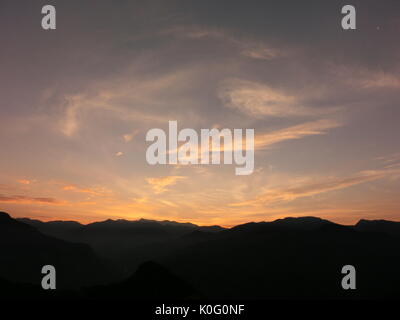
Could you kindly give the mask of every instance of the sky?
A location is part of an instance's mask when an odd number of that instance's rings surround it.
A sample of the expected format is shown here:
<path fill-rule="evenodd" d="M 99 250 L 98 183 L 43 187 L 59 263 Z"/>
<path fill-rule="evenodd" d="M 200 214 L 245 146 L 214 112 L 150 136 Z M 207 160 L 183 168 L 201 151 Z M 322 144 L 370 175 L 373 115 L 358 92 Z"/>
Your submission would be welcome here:
<path fill-rule="evenodd" d="M 57 30 L 41 29 L 41 9 L 48 1 L 1 0 L 0 5 L 0 209 L 16 217 L 27 217 L 43 220 L 75 220 L 86 223 L 108 219 L 151 219 L 231 226 L 251 221 L 268 221 L 289 216 L 316 216 L 346 224 L 356 223 L 360 219 L 387 219 L 400 221 L 400 47 L 398 35 L 400 28 L 400 1 L 195 1 L 102 1 L 50 1 L 57 11 Z M 179 129 L 226 128 L 255 129 L 255 168 L 251 175 L 234 175 L 234 165 L 149 165 L 146 161 L 146 133 L 153 128 L 167 129 L 171 120 L 176 120 Z M 357 14 L 357 29 L 344 31 L 341 26 L 341 7 L 346 4 L 354 4 Z"/>

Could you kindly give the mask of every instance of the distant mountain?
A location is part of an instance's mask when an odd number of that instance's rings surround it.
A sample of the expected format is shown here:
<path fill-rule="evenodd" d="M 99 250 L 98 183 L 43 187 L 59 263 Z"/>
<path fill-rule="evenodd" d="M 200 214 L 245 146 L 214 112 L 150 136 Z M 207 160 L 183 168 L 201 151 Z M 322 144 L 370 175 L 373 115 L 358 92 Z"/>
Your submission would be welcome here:
<path fill-rule="evenodd" d="M 77 299 L 83 296 L 79 295 L 77 291 L 69 290 L 43 290 L 41 286 L 37 284 L 22 283 L 18 282 L 13 282 L 0 278 L 0 298 L 4 304 L 4 300 L 56 300 L 73 299 Z"/>
<path fill-rule="evenodd" d="M 257 233 L 274 232 L 294 230 L 304 230 L 302 231 L 314 230 L 321 227 L 329 225 L 336 225 L 329 221 L 314 217 L 287 217 L 289 218 L 280 219 L 270 222 L 257 222 L 259 223 L 252 222 L 240 225 L 234 227 L 229 230 L 230 233 Z"/>
<path fill-rule="evenodd" d="M 285 219 L 267 223 L 248 223 L 219 233 L 211 239 L 186 247 L 163 259 L 157 260 L 162 264 L 187 281 L 210 298 L 257 299 L 296 299 L 301 298 L 306 299 L 379 298 L 400 296 L 400 242 L 391 235 L 357 231 L 353 226 L 343 226 L 319 219 L 306 217 L 308 218 Z M 342 277 L 341 270 L 343 265 L 355 265 L 357 272 L 357 291 L 344 291 L 340 285 Z"/>
<path fill-rule="evenodd" d="M 16 220 L 25 224 L 29 225 L 33 227 L 42 233 L 46 235 L 67 241 L 74 242 L 79 242 L 83 243 L 80 238 L 81 230 L 84 226 L 77 222 L 73 221 L 55 221 L 43 222 L 39 220 L 35 220 L 27 218 L 17 218 Z"/>
<path fill-rule="evenodd" d="M 315 217 L 286 217 L 288 218 L 280 219 L 271 222 L 272 225 L 285 227 L 286 228 L 302 230 L 314 230 L 321 227 L 329 225 L 338 225 L 329 221 Z"/>
<path fill-rule="evenodd" d="M 136 272 L 127 279 L 120 283 L 104 286 L 96 286 L 84 289 L 84 295 L 89 298 L 94 299 L 137 299 L 141 300 L 156 299 L 190 299 L 202 297 L 193 287 L 169 271 L 168 269 L 161 265 L 152 261 L 147 261 L 140 265 Z"/>
<path fill-rule="evenodd" d="M 133 299 L 137 300 L 172 299 L 181 299 L 188 300 L 197 299 L 203 297 L 199 292 L 186 282 L 175 275 L 162 265 L 152 261 L 146 261 L 139 266 L 137 270 L 133 274 L 123 281 L 112 284 L 104 285 L 96 285 L 82 288 L 79 290 L 66 290 L 62 289 L 52 290 L 43 290 L 40 285 L 36 284 L 13 282 L 0 278 L 0 300 L 19 300 L 23 299 L 44 300 L 62 300 L 66 299 L 81 300 L 89 299 L 112 300 L 126 300 Z"/>
<path fill-rule="evenodd" d="M 196 231 L 212 234 L 224 230 L 224 228 L 217 226 L 199 226 L 189 223 L 180 223 L 172 221 L 158 221 L 142 219 L 135 221 L 121 220 L 107 220 L 84 225 L 75 222 L 65 221 L 43 222 L 26 218 L 20 218 L 19 221 L 34 227 L 43 233 L 47 235 L 68 241 L 85 243 L 91 246 L 97 254 L 105 258 L 110 259 L 120 268 L 125 276 L 130 275 L 142 262 L 153 259 L 161 255 L 166 255 L 177 248 L 193 243 L 193 239 L 186 241 L 184 236 Z"/>
<path fill-rule="evenodd" d="M 196 243 L 209 240 L 214 238 L 218 235 L 216 233 L 203 231 L 197 230 L 195 230 L 191 232 L 183 235 L 179 238 L 179 240 L 184 242 L 187 244 L 192 243 Z"/>
<path fill-rule="evenodd" d="M 47 291 L 43 290 L 39 285 L 28 284 L 14 283 L 4 279 L 0 279 L 0 298 L 5 299 L 17 299 L 32 298 L 36 297 L 38 299 L 44 298 L 48 297 Z"/>
<path fill-rule="evenodd" d="M 183 298 L 200 297 L 230 299 L 347 299 L 370 298 L 398 298 L 400 294 L 400 242 L 397 222 L 362 220 L 354 226 L 345 226 L 315 217 L 285 218 L 269 222 L 247 223 L 228 229 L 217 227 L 204 227 L 167 221 L 140 220 L 136 221 L 111 220 L 85 225 L 72 222 L 43 222 L 25 219 L 17 221 L 4 214 L 0 216 L 0 237 L 9 238 L 10 248 L 20 242 L 28 250 L 19 249 L 18 261 L 24 261 L 29 267 L 38 251 L 63 257 L 71 254 L 73 261 L 82 261 L 83 266 L 89 265 L 87 256 L 82 254 L 82 245 L 59 240 L 39 232 L 35 228 L 57 237 L 85 243 L 96 248 L 96 252 L 109 257 L 115 266 L 123 271 L 114 284 L 90 286 L 80 291 L 79 297 L 95 299 L 100 298 L 162 299 L 174 297 Z M 357 290 L 343 290 L 340 285 L 342 277 L 341 270 L 344 265 L 354 265 L 357 272 Z M 29 244 L 38 242 L 37 237 L 45 237 L 45 249 L 31 248 Z M 7 264 L 18 270 L 18 264 L 10 260 L 12 256 L 9 252 L 7 261 L 1 261 L 0 272 Z M 66 255 L 65 246 L 71 250 Z M 2 240 L 2 248 L 7 247 Z"/>
<path fill-rule="evenodd" d="M 355 226 L 356 230 L 368 232 L 377 232 L 389 234 L 393 236 L 400 237 L 400 222 L 396 222 L 384 220 L 367 220 L 361 219 Z"/>
<path fill-rule="evenodd" d="M 91 223 L 84 225 L 71 221 L 56 221 L 44 222 L 27 218 L 18 218 L 17 220 L 35 227 L 43 233 L 66 240 L 74 240 L 87 242 L 95 246 L 100 242 L 104 242 L 105 238 L 107 242 L 114 241 L 120 241 L 122 246 L 124 241 L 129 240 L 138 240 L 147 242 L 148 241 L 153 242 L 154 240 L 178 237 L 196 230 L 213 233 L 224 230 L 224 228 L 217 226 L 199 226 L 189 223 L 180 223 L 172 221 L 159 221 L 142 219 L 135 221 L 130 221 L 121 219 L 117 220 L 113 220 L 109 219 L 104 221 Z M 103 239 L 96 239 L 100 235 Z"/>
<path fill-rule="evenodd" d="M 97 257 L 91 248 L 87 244 L 73 243 L 51 237 L 43 234 L 32 226 L 26 224 L 11 218 L 7 213 L 0 212 L 0 277 L 15 282 L 24 282 L 40 285 L 42 277 L 41 270 L 43 266 L 48 264 L 56 266 L 57 276 L 57 286 L 60 288 L 75 288 L 80 286 L 89 285 L 109 280 L 113 280 L 113 272 L 106 263 L 105 261 Z"/>

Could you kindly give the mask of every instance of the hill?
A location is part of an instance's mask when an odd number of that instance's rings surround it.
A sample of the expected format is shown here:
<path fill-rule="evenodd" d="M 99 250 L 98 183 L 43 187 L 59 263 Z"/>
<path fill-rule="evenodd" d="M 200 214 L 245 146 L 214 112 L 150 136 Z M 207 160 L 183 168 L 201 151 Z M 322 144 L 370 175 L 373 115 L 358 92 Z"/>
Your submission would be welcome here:
<path fill-rule="evenodd" d="M 43 234 L 33 227 L 11 218 L 7 213 L 0 212 L 0 277 L 9 280 L 16 282 L 22 282 L 36 284 L 40 284 L 42 277 L 41 270 L 44 265 L 55 265 L 57 272 L 57 286 L 60 288 L 75 288 L 105 281 L 112 280 L 113 272 L 104 260 L 99 258 L 88 245 L 79 243 L 73 243 L 48 236 Z"/>
<path fill-rule="evenodd" d="M 114 266 L 125 271 L 111 284 L 106 285 L 93 281 L 95 285 L 81 290 L 80 297 L 98 299 L 117 297 L 131 299 L 146 299 L 207 297 L 213 299 L 322 299 L 397 298 L 400 294 L 400 246 L 397 222 L 362 220 L 354 226 L 345 226 L 315 217 L 285 218 L 269 222 L 252 222 L 225 229 L 218 227 L 204 227 L 167 221 L 140 220 L 136 221 L 111 220 L 85 225 L 69 222 L 43 222 L 24 219 L 17 221 L 2 213 L 0 217 L 0 228 L 3 250 L 9 250 L 8 258 L 2 266 L 8 265 L 18 271 L 18 264 L 11 260 L 13 247 L 19 249 L 18 259 L 31 268 L 33 260 L 36 264 L 41 251 L 59 258 L 72 253 L 73 260 L 83 266 L 81 272 L 87 272 L 86 266 L 92 266 L 89 258 L 97 261 L 88 244 L 92 245 L 105 254 L 113 261 Z M 355 266 L 357 273 L 357 290 L 344 291 L 341 287 L 342 267 L 349 264 Z M 86 245 L 60 240 L 41 233 L 32 226 L 61 237 L 85 241 Z"/>

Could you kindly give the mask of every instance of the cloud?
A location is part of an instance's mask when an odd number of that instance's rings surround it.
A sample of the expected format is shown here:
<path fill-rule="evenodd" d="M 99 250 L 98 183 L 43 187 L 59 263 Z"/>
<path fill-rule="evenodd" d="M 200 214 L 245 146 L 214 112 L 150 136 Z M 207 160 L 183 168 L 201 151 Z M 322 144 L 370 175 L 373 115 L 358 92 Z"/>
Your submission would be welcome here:
<path fill-rule="evenodd" d="M 335 77 L 339 78 L 349 86 L 355 88 L 368 90 L 375 89 L 400 89 L 400 78 L 396 72 L 397 71 L 389 72 L 378 70 L 372 70 L 368 68 L 362 67 L 350 67 L 342 65 L 331 65 L 329 70 Z"/>
<path fill-rule="evenodd" d="M 283 202 L 292 201 L 299 198 L 308 197 L 327 192 L 346 188 L 363 183 L 389 177 L 394 173 L 399 174 L 400 170 L 370 170 L 366 171 L 362 171 L 352 176 L 348 177 L 320 178 L 301 182 L 293 185 L 277 188 L 273 188 L 252 199 L 245 201 L 231 204 L 231 206 L 247 206 L 268 205 Z"/>
<path fill-rule="evenodd" d="M 178 108 L 181 119 L 185 116 L 183 110 L 190 108 L 190 103 L 194 103 L 188 97 L 193 85 L 193 79 L 205 75 L 204 68 L 194 66 L 175 69 L 161 73 L 153 74 L 150 69 L 146 74 L 142 69 L 152 68 L 143 60 L 143 67 L 138 60 L 137 65 L 128 68 L 122 73 L 109 79 L 95 80 L 77 94 L 63 96 L 64 102 L 62 109 L 61 119 L 59 123 L 59 129 L 66 137 L 71 137 L 77 134 L 83 124 L 96 126 L 93 122 L 94 117 L 107 115 L 107 120 L 115 120 L 124 122 L 143 123 L 164 123 L 173 118 L 177 118 L 173 108 Z M 124 134 L 123 139 L 127 142 L 131 141 L 140 130 Z"/>
<path fill-rule="evenodd" d="M 264 60 L 270 60 L 279 56 L 281 54 L 276 51 L 276 50 L 261 46 L 259 47 L 254 47 L 246 48 L 242 50 L 242 55 L 246 56 L 250 58 Z"/>
<path fill-rule="evenodd" d="M 173 185 L 175 185 L 178 181 L 187 178 L 183 176 L 164 176 L 166 177 L 156 178 L 147 178 L 146 180 L 152 187 L 155 193 L 159 194 L 164 192 L 167 191 L 167 187 Z"/>
<path fill-rule="evenodd" d="M 377 157 L 373 160 L 377 160 L 383 164 L 385 169 L 389 169 L 396 168 L 400 166 L 400 153 L 396 153 L 387 155 L 383 156 Z"/>
<path fill-rule="evenodd" d="M 391 88 L 396 89 L 400 88 L 400 78 L 394 75 L 382 72 L 378 72 L 372 74 L 364 80 L 360 80 L 361 84 L 363 88 Z"/>
<path fill-rule="evenodd" d="M 219 97 L 226 107 L 238 110 L 252 117 L 288 117 L 311 116 L 315 116 L 327 114 L 332 112 L 336 109 L 330 108 L 318 109 L 302 105 L 301 101 L 304 97 L 295 95 L 280 89 L 273 88 L 264 84 L 238 79 L 232 79 L 222 82 L 218 92 Z"/>
<path fill-rule="evenodd" d="M 246 57 L 260 60 L 270 60 L 284 55 L 281 50 L 266 43 L 260 40 L 256 41 L 248 37 L 233 35 L 226 30 L 208 27 L 190 26 L 177 26 L 161 32 L 166 35 L 172 35 L 179 38 L 182 38 L 198 40 L 210 39 L 218 41 L 219 43 L 224 42 L 236 49 L 239 54 Z"/>
<path fill-rule="evenodd" d="M 81 107 L 81 104 L 84 98 L 84 97 L 80 95 L 75 95 L 77 96 L 69 96 L 65 97 L 67 105 L 67 107 L 65 113 L 65 117 L 63 121 L 63 123 L 61 127 L 61 130 L 63 134 L 69 137 L 71 136 L 77 131 L 78 127 L 78 112 Z"/>
<path fill-rule="evenodd" d="M 126 142 L 128 142 L 132 141 L 135 136 L 139 133 L 139 130 L 136 130 L 131 133 L 128 133 L 123 135 L 123 140 Z"/>
<path fill-rule="evenodd" d="M 68 191 L 79 193 L 84 193 L 97 196 L 103 196 L 107 193 L 109 192 L 103 188 L 94 188 L 96 189 L 90 188 L 81 188 L 75 185 L 65 185 L 61 190 Z"/>
<path fill-rule="evenodd" d="M 18 183 L 22 184 L 27 185 L 31 184 L 32 181 L 25 179 L 20 179 L 22 180 L 17 180 Z"/>
<path fill-rule="evenodd" d="M 261 134 L 257 134 L 255 138 L 255 149 L 262 149 L 266 148 L 271 145 L 288 140 L 300 139 L 307 136 L 318 135 L 326 134 L 326 131 L 330 129 L 336 128 L 341 126 L 341 123 L 334 120 L 326 119 L 322 119 L 316 121 L 304 123 L 302 124 L 267 133 Z"/>
<path fill-rule="evenodd" d="M 185 25 L 186 26 L 175 26 L 162 31 L 162 35 L 173 36 L 180 38 L 200 39 L 205 38 L 211 38 L 220 39 L 227 38 L 227 34 L 221 29 L 206 27 L 193 26 L 189 26 Z"/>
<path fill-rule="evenodd" d="M 6 195 L 0 194 L 0 202 L 4 203 L 25 204 L 48 204 L 55 205 L 62 204 L 62 202 L 53 198 L 41 197 L 30 197 L 22 195 Z"/>
<path fill-rule="evenodd" d="M 125 154 L 122 152 L 118 152 L 114 155 L 118 157 L 119 157 Z"/>
<path fill-rule="evenodd" d="M 400 153 L 395 153 L 393 154 L 382 156 L 375 158 L 375 159 L 387 164 L 400 161 Z"/>
<path fill-rule="evenodd" d="M 321 135 L 326 134 L 328 130 L 342 126 L 342 123 L 332 119 L 321 119 L 319 120 L 305 123 L 282 129 L 265 133 L 260 133 L 255 135 L 254 148 L 256 150 L 260 150 L 265 149 L 275 144 L 289 140 L 294 140 L 301 139 L 308 136 Z M 200 149 L 201 143 L 197 145 L 192 145 L 192 149 L 197 147 L 199 152 L 195 152 L 193 156 L 187 154 L 184 158 L 187 162 L 197 160 L 198 164 L 206 152 L 207 151 Z M 223 153 L 224 151 L 231 152 L 236 150 L 235 145 L 229 143 L 225 144 L 225 139 L 224 142 L 220 144 L 219 148 L 212 146 L 208 152 L 219 152 Z M 244 129 L 243 134 L 243 143 L 240 150 L 250 150 L 249 146 L 246 142 L 246 132 Z M 167 154 L 178 152 L 182 146 L 178 146 L 176 149 L 169 150 Z M 221 130 L 220 132 L 220 138 L 224 137 Z"/>

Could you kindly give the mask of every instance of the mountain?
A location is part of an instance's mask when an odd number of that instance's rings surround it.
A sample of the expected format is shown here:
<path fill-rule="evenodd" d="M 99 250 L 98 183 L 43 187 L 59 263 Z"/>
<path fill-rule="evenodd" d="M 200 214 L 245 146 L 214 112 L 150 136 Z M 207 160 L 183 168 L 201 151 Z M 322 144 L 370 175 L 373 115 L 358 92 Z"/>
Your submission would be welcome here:
<path fill-rule="evenodd" d="M 41 286 L 37 284 L 23 283 L 17 282 L 13 282 L 0 278 L 0 298 L 4 303 L 4 300 L 12 301 L 13 300 L 26 300 L 24 301 L 33 300 L 54 300 L 77 299 L 80 297 L 77 293 L 77 291 L 69 290 L 43 290 Z"/>
<path fill-rule="evenodd" d="M 191 245 L 163 259 L 157 261 L 172 270 L 176 275 L 186 280 L 206 296 L 211 298 L 236 299 L 334 299 L 399 297 L 400 290 L 400 242 L 389 234 L 362 232 L 351 226 L 343 226 L 319 219 L 307 218 L 286 219 L 269 222 L 244 224 L 219 233 L 212 239 Z M 346 291 L 341 288 L 341 270 L 344 265 L 354 265 L 357 272 L 357 291 Z"/>
<path fill-rule="evenodd" d="M 55 221 L 43 222 L 39 220 L 35 220 L 27 218 L 17 218 L 16 220 L 32 226 L 44 234 L 54 237 L 70 241 L 75 241 L 77 240 L 74 235 L 75 233 L 79 233 L 83 226 L 83 225 L 77 222 L 73 221 Z"/>
<path fill-rule="evenodd" d="M 217 226 L 199 226 L 189 223 L 180 223 L 172 221 L 158 221 L 142 219 L 135 221 L 121 220 L 113 220 L 109 219 L 104 221 L 91 223 L 87 225 L 83 225 L 75 222 L 65 221 L 43 222 L 22 217 L 19 221 L 34 227 L 43 233 L 47 235 L 68 241 L 84 243 L 89 245 L 99 255 L 114 262 L 114 265 L 123 272 L 123 276 L 129 276 L 143 261 L 152 260 L 161 255 L 166 255 L 178 248 L 192 243 L 193 239 L 185 239 L 185 236 L 197 231 L 204 233 L 211 234 L 224 230 L 224 228 Z"/>
<path fill-rule="evenodd" d="M 240 225 L 234 227 L 229 230 L 230 233 L 253 233 L 251 234 L 260 233 L 270 232 L 289 231 L 297 231 L 301 230 L 306 231 L 314 230 L 321 227 L 329 225 L 336 225 L 329 221 L 314 217 L 288 217 L 283 219 L 279 219 L 271 222 L 257 222 L 259 223 L 252 222 Z"/>
<path fill-rule="evenodd" d="M 201 297 L 201 295 L 190 285 L 172 273 L 165 267 L 153 261 L 147 261 L 140 265 L 134 274 L 122 282 L 115 284 L 103 286 L 96 286 L 84 289 L 84 295 L 91 299 L 137 299 L 141 300 L 156 299 L 192 299 Z"/>
<path fill-rule="evenodd" d="M 396 237 L 400 237 L 400 222 L 396 222 L 384 220 L 367 220 L 361 219 L 355 226 L 356 229 L 360 231 L 373 232 L 377 232 L 382 233 L 389 234 Z"/>
<path fill-rule="evenodd" d="M 275 226 L 281 226 L 290 229 L 304 230 L 305 231 L 310 230 L 314 230 L 321 227 L 327 226 L 338 225 L 329 221 L 315 217 L 287 217 L 287 218 L 275 220 L 270 223 L 271 224 Z"/>
<path fill-rule="evenodd" d="M 34 227 L 13 219 L 6 213 L 0 211 L 0 277 L 13 282 L 25 282 L 40 285 L 42 277 L 41 270 L 44 265 L 52 265 L 56 268 L 58 288 L 75 288 L 109 280 L 113 280 L 113 272 L 104 260 L 99 258 L 88 245 L 79 243 L 72 243 L 45 235 L 40 232 Z"/>
<path fill-rule="evenodd" d="M 20 218 L 16 220 L 32 226 L 33 226 L 43 233 L 66 240 L 84 242 L 90 244 L 97 249 L 102 250 L 104 245 L 114 244 L 119 246 L 134 245 L 138 242 L 141 244 L 160 240 L 163 241 L 167 239 L 175 238 L 193 231 L 202 231 L 212 233 L 218 232 L 225 229 L 218 226 L 199 226 L 189 223 L 180 223 L 172 221 L 158 221 L 142 219 L 135 221 L 130 221 L 121 219 L 117 220 L 113 220 L 109 219 L 104 221 L 91 223 L 84 225 L 71 221 L 56 221 L 44 222 L 27 218 Z"/>
<path fill-rule="evenodd" d="M 18 236 L 14 235 L 15 229 L 25 237 L 22 242 L 26 244 L 39 235 L 46 238 L 46 242 L 60 241 L 69 246 L 74 244 L 42 234 L 33 227 L 69 239 L 81 240 L 95 247 L 97 251 L 111 258 L 115 266 L 124 271 L 112 284 L 93 285 L 80 290 L 79 297 L 94 299 L 113 298 L 144 299 L 189 298 L 203 297 L 214 299 L 358 299 L 395 298 L 400 296 L 400 242 L 398 236 L 399 223 L 387 221 L 370 221 L 362 220 L 354 226 L 345 226 L 315 217 L 285 218 L 269 222 L 250 222 L 227 229 L 216 227 L 204 227 L 167 221 L 140 220 L 136 221 L 111 220 L 85 225 L 70 222 L 44 223 L 39 221 L 15 220 L 6 215 L 0 215 L 0 224 L 8 224 L 10 244 L 18 243 Z M 343 265 L 352 265 L 356 268 L 357 290 L 342 290 L 341 281 L 344 276 L 341 272 Z M 28 256 L 35 249 L 22 253 Z M 30 260 L 25 257 L 28 264 Z"/>

